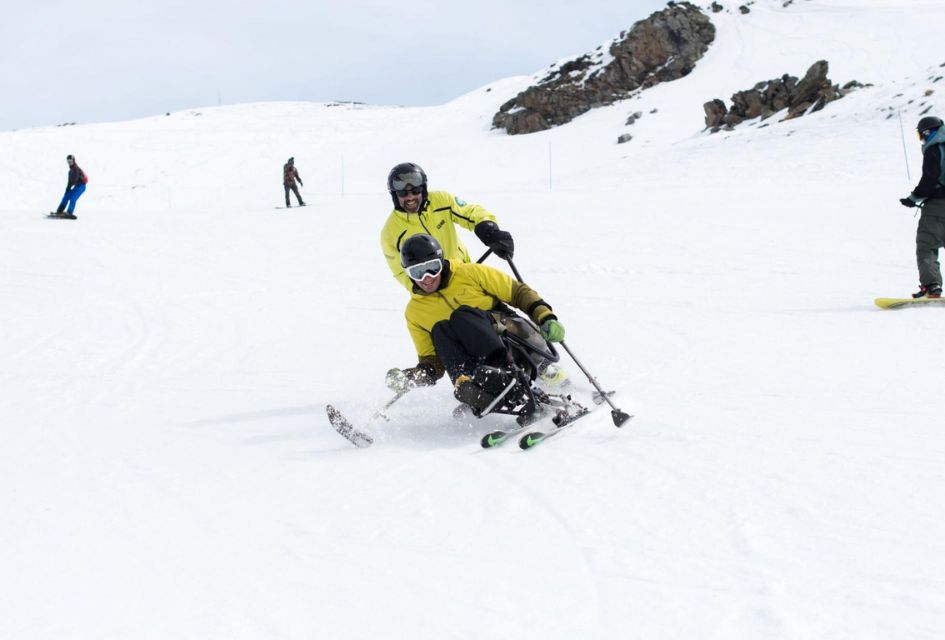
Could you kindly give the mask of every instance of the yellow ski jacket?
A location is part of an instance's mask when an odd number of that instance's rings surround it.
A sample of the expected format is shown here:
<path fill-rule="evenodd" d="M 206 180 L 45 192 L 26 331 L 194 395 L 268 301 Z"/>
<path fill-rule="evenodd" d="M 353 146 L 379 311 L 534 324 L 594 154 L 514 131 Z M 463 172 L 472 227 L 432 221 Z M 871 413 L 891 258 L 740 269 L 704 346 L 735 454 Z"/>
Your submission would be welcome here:
<path fill-rule="evenodd" d="M 426 206 L 418 213 L 410 213 L 396 209 L 392 211 L 381 232 L 380 240 L 382 251 L 392 274 L 408 291 L 412 291 L 413 283 L 402 269 L 400 261 L 400 251 L 402 240 L 419 233 L 425 233 L 431 235 L 438 240 L 444 252 L 444 258 L 457 264 L 472 262 L 468 251 L 458 237 L 455 226 L 457 224 L 471 231 L 481 222 L 487 220 L 496 222 L 496 217 L 482 206 L 475 204 L 469 204 L 445 191 L 429 192 Z"/>
<path fill-rule="evenodd" d="M 449 319 L 454 310 L 463 305 L 488 311 L 492 310 L 501 302 L 509 304 L 527 313 L 538 326 L 546 320 L 555 317 L 550 306 L 529 286 L 513 279 L 503 272 L 483 264 L 471 263 L 455 263 L 447 261 L 443 271 L 443 280 L 438 290 L 428 295 L 416 287 L 412 287 L 412 294 L 405 311 L 405 316 L 409 332 L 416 348 L 420 362 L 432 364 L 436 371 L 435 378 L 439 378 L 444 371 L 436 356 L 436 352 L 431 333 L 437 323 Z"/>

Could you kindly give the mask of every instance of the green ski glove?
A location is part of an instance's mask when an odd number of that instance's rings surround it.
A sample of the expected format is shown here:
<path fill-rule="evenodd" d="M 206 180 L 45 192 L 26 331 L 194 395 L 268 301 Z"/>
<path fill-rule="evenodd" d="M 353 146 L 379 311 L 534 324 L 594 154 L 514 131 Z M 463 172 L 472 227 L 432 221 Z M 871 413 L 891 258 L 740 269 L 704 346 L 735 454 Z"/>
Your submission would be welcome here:
<path fill-rule="evenodd" d="M 565 335 L 565 330 L 563 325 L 555 319 L 552 318 L 545 321 L 541 326 L 541 334 L 543 338 L 549 342 L 563 342 Z"/>

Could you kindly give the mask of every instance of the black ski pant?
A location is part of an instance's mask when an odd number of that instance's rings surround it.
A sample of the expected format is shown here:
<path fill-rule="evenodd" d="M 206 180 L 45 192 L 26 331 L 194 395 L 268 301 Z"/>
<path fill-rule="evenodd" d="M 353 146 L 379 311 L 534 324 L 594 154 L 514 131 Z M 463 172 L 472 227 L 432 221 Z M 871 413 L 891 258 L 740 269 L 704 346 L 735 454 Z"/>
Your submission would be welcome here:
<path fill-rule="evenodd" d="M 463 305 L 456 309 L 447 320 L 439 321 L 433 328 L 431 334 L 437 355 L 453 383 L 459 375 L 471 375 L 477 366 L 484 364 L 495 366 L 501 366 L 505 363 L 506 349 L 498 335 L 491 314 L 483 310 Z"/>
<path fill-rule="evenodd" d="M 301 197 L 297 185 L 284 185 L 286 207 L 290 207 L 290 190 L 294 193 L 298 202 L 300 206 L 304 204 L 304 202 Z"/>
<path fill-rule="evenodd" d="M 922 286 L 942 285 L 942 277 L 938 255 L 939 249 L 945 245 L 945 207 L 941 207 L 943 215 L 935 215 L 936 211 L 923 211 L 918 224 L 916 239 L 916 256 L 920 282 Z M 939 200 L 929 201 L 938 204 Z"/>

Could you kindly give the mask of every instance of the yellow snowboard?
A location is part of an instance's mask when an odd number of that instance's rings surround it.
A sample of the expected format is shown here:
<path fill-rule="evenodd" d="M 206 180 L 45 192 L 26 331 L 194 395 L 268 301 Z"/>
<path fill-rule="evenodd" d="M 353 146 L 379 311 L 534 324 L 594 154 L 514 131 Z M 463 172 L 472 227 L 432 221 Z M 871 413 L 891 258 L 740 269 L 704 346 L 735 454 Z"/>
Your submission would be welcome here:
<path fill-rule="evenodd" d="M 926 298 L 878 298 L 874 300 L 875 304 L 879 307 L 885 309 L 893 309 L 911 306 L 932 306 L 945 305 L 945 298 Z"/>

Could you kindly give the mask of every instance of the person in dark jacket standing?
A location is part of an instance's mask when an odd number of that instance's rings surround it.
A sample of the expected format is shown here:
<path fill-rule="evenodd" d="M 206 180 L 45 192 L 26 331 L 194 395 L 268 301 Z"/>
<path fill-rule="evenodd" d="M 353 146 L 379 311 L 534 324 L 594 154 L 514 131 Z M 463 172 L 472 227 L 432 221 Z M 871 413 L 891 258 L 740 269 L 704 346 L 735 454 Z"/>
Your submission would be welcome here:
<path fill-rule="evenodd" d="M 291 207 L 290 200 L 290 190 L 294 193 L 298 202 L 299 206 L 305 206 L 305 202 L 301 198 L 296 182 L 297 180 L 300 186 L 304 184 L 294 164 L 294 157 L 290 157 L 284 167 L 283 172 L 284 180 L 285 202 L 287 208 Z"/>
<path fill-rule="evenodd" d="M 940 298 L 942 294 L 942 278 L 938 254 L 940 248 L 945 247 L 945 126 L 940 118 L 931 116 L 921 118 L 917 125 L 917 134 L 922 143 L 923 157 L 923 167 L 922 176 L 918 184 L 908 197 L 900 199 L 900 203 L 907 207 L 921 207 L 921 216 L 918 224 L 916 240 L 916 254 L 920 283 L 919 291 L 913 294 L 913 298 Z"/>
<path fill-rule="evenodd" d="M 67 156 L 67 162 L 69 169 L 67 184 L 64 195 L 54 215 L 64 217 L 75 218 L 74 212 L 77 200 L 85 192 L 87 179 L 85 174 L 75 161 L 75 157 L 71 154 Z"/>

